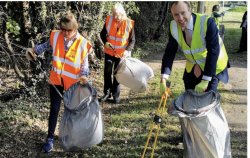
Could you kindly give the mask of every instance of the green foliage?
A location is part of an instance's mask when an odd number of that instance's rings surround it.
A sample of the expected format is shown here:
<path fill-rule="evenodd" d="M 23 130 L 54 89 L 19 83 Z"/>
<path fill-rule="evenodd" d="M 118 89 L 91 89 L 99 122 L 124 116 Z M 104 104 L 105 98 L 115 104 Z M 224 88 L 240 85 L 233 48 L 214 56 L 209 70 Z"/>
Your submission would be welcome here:
<path fill-rule="evenodd" d="M 142 58 L 145 54 L 142 53 L 142 49 L 138 47 L 139 48 L 136 47 L 133 51 L 132 57 L 133 56 L 135 58 Z"/>
<path fill-rule="evenodd" d="M 18 23 L 14 20 L 9 17 L 7 20 L 6 24 L 7 28 L 7 30 L 15 36 L 19 35 L 20 33 L 20 27 Z"/>
<path fill-rule="evenodd" d="M 229 54 L 229 55 L 234 53 L 239 49 L 241 34 L 241 30 L 240 26 L 242 17 L 243 16 L 243 12 L 232 12 L 230 11 L 226 13 L 226 14 L 223 18 L 222 24 L 226 25 L 225 26 L 225 37 L 224 42 L 226 49 Z M 230 25 L 229 26 L 228 21 L 235 21 L 234 23 L 230 23 Z M 234 40 L 231 39 L 233 38 Z"/>
<path fill-rule="evenodd" d="M 129 15 L 130 17 L 130 15 L 135 14 L 139 15 L 139 11 L 140 11 L 138 7 L 136 5 L 134 1 L 127 1 L 129 2 L 124 2 L 123 6 L 124 4 L 124 8 L 128 16 Z"/>
<path fill-rule="evenodd" d="M 168 17 L 166 10 L 167 11 L 166 4 L 166 2 L 141 2 L 137 1 L 139 2 L 135 2 L 136 5 L 139 9 L 139 14 L 134 14 L 130 17 L 135 21 L 135 27 L 136 41 L 138 45 L 140 45 L 148 41 L 149 41 L 153 40 L 156 33 L 158 33 L 157 35 L 162 37 L 166 37 L 166 32 L 165 30 L 168 26 L 168 20 L 167 20 L 161 25 L 162 22 L 167 15 Z"/>

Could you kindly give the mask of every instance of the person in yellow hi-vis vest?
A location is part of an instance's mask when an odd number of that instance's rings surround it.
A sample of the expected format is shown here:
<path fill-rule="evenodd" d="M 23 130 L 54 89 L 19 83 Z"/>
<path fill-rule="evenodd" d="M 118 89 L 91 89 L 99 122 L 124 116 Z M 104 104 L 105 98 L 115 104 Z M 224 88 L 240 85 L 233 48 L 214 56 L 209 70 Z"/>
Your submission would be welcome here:
<path fill-rule="evenodd" d="M 186 1 L 175 1 L 170 3 L 171 12 L 174 19 L 170 24 L 170 29 L 169 40 L 162 61 L 161 72 L 160 89 L 160 93 L 164 94 L 166 87 L 166 81 L 169 77 L 171 73 L 173 63 L 178 47 L 183 53 L 186 59 L 186 65 L 183 77 L 185 89 L 194 89 L 197 93 L 208 91 L 210 90 L 217 91 L 217 88 L 219 81 L 226 83 L 228 82 L 228 73 L 227 68 L 229 67 L 228 56 L 224 44 L 219 36 L 218 29 L 215 22 L 212 18 L 205 15 L 192 13 L 190 3 Z"/>
<path fill-rule="evenodd" d="M 219 14 L 220 8 L 220 6 L 218 5 L 214 5 L 212 8 L 212 13 L 211 17 L 213 17 L 218 28 L 219 29 L 220 22 L 219 21 L 219 17 L 221 17 L 225 15 L 225 12 L 224 11 L 220 13 Z"/>
<path fill-rule="evenodd" d="M 120 85 L 116 79 L 113 72 L 117 67 L 120 61 L 123 57 L 131 56 L 131 52 L 134 47 L 135 41 L 134 25 L 134 21 L 128 18 L 122 4 L 118 3 L 116 3 L 113 8 L 112 11 L 112 15 L 108 15 L 106 18 L 104 26 L 100 34 L 101 39 L 104 44 L 105 61 L 104 62 L 104 91 L 103 89 L 104 95 L 99 99 L 102 101 L 107 101 L 112 95 L 114 100 L 113 100 L 116 105 L 120 102 Z"/>
<path fill-rule="evenodd" d="M 212 9 L 212 12 L 211 17 L 213 17 L 213 19 L 214 19 L 217 26 L 219 30 L 219 34 L 223 42 L 224 40 L 224 38 L 225 28 L 223 24 L 220 24 L 219 17 L 223 17 L 225 15 L 225 11 L 224 11 L 220 13 L 219 14 L 220 8 L 220 6 L 218 5 L 214 5 Z"/>
<path fill-rule="evenodd" d="M 52 67 L 50 73 L 49 79 L 50 89 L 50 101 L 51 101 L 49 118 L 48 129 L 48 133 L 46 141 L 42 148 L 44 152 L 48 153 L 48 152 L 52 151 L 54 142 L 54 134 L 57 122 L 63 92 L 69 88 L 70 86 L 79 81 L 84 84 L 88 82 L 88 78 L 87 77 L 89 73 L 88 54 L 92 51 L 92 47 L 90 42 L 78 33 L 78 24 L 73 14 L 69 12 L 65 12 L 62 16 L 60 20 L 60 30 L 52 30 L 50 34 L 50 39 L 46 42 L 42 44 L 37 45 L 33 48 L 28 48 L 26 54 L 27 60 L 35 60 L 37 55 L 39 55 L 46 51 L 51 51 L 53 56 L 52 63 Z"/>

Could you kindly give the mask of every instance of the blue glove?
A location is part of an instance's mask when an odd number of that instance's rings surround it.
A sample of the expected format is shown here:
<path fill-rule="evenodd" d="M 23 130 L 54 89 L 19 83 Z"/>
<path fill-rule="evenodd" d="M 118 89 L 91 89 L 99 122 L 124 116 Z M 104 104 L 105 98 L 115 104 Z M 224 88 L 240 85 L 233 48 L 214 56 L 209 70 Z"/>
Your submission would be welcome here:
<path fill-rule="evenodd" d="M 204 92 L 205 92 L 206 88 L 207 89 L 209 83 L 210 82 L 206 80 L 202 80 L 199 84 L 195 86 L 195 92 L 199 93 Z"/>

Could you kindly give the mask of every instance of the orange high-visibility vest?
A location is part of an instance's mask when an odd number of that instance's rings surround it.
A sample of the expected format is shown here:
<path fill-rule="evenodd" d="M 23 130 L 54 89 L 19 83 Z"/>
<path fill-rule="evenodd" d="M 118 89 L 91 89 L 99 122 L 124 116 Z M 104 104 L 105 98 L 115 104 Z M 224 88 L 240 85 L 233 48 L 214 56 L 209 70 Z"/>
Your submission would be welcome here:
<path fill-rule="evenodd" d="M 107 37 L 107 42 L 111 43 L 113 47 L 113 49 L 107 48 L 108 47 L 104 46 L 104 52 L 112 56 L 118 57 L 119 58 L 123 56 L 125 49 L 128 46 L 129 42 L 129 36 L 134 26 L 134 21 L 130 19 L 123 20 L 119 25 L 113 16 L 107 16 L 106 20 L 106 24 L 105 24 L 108 36 Z"/>
<path fill-rule="evenodd" d="M 57 30 L 55 30 L 51 32 L 50 39 L 50 43 L 53 49 L 53 53 L 52 68 L 50 72 L 50 84 L 59 85 L 64 86 L 65 91 L 66 90 L 73 84 L 77 82 L 80 76 L 80 72 L 81 66 L 86 56 L 92 48 L 90 42 L 80 35 L 73 43 L 67 52 L 65 52 L 64 40 L 64 36 L 62 32 Z"/>

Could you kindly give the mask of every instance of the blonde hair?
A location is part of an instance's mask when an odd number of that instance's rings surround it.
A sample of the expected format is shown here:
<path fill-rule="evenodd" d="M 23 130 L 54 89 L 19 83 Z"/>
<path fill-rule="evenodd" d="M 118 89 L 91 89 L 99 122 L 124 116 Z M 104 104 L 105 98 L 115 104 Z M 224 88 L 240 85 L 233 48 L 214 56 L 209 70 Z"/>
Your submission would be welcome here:
<path fill-rule="evenodd" d="M 61 28 L 68 29 L 78 29 L 78 24 L 75 18 L 74 14 L 69 11 L 68 11 L 64 13 L 63 14 L 60 20 L 60 24 L 59 22 Z"/>
<path fill-rule="evenodd" d="M 115 13 L 120 13 L 122 16 L 123 21 L 125 19 L 127 19 L 127 15 L 123 6 L 121 3 L 116 3 L 113 7 L 112 12 Z"/>

